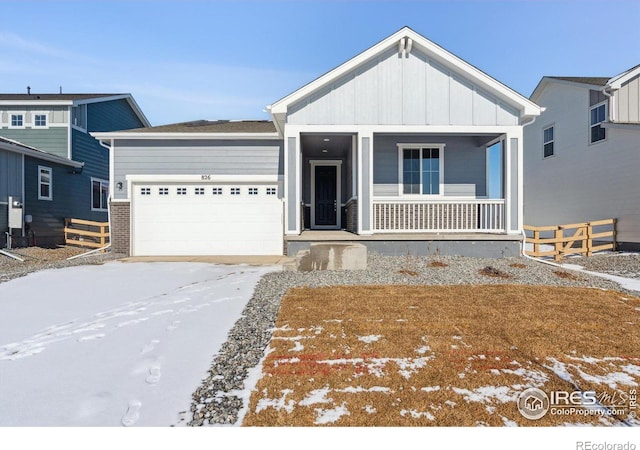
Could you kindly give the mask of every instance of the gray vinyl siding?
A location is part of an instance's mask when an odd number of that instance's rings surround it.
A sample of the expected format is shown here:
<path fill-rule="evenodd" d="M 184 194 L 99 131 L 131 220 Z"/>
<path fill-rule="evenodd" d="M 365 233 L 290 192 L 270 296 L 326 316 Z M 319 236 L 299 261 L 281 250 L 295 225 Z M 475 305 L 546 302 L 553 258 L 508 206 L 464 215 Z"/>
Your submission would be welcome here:
<path fill-rule="evenodd" d="M 122 182 L 124 186 L 122 190 L 116 190 L 115 196 L 118 200 L 127 198 L 126 183 L 126 175 L 198 175 L 202 174 L 219 175 L 280 175 L 284 173 L 282 165 L 283 161 L 282 155 L 283 145 L 281 141 L 258 140 L 181 140 L 117 140 L 115 144 L 115 153 L 114 182 Z"/>
<path fill-rule="evenodd" d="M 72 195 L 74 205 L 70 212 L 74 215 L 72 217 L 86 220 L 103 221 L 108 221 L 107 213 L 99 211 L 92 211 L 92 177 L 108 181 L 109 179 L 109 150 L 99 145 L 98 141 L 89 135 L 76 129 L 72 129 L 73 151 L 73 160 L 86 163 L 81 173 L 76 175 L 73 180 L 76 184 L 76 188 Z"/>
<path fill-rule="evenodd" d="M 547 109 L 536 122 L 524 128 L 524 224 L 540 226 L 586 222 L 617 217 L 618 242 L 640 243 L 640 202 L 638 194 L 640 190 L 640 147 L 640 131 L 633 128 L 607 128 L 607 139 L 594 144 L 589 144 L 589 89 L 552 83 L 548 85 L 535 102 Z M 554 157 L 542 158 L 542 129 L 554 123 Z"/>
<path fill-rule="evenodd" d="M 486 148 L 473 137 L 433 135 L 409 135 L 405 136 L 393 135 L 375 135 L 374 140 L 373 162 L 373 196 L 399 196 L 399 152 L 397 143 L 445 144 L 444 155 L 444 196 L 486 196 Z"/>
<path fill-rule="evenodd" d="M 0 128 L 8 128 L 10 121 L 9 114 L 13 112 L 25 113 L 24 122 L 26 128 L 31 128 L 33 123 L 33 113 L 48 113 L 48 125 L 59 125 L 68 124 L 69 110 L 68 106 L 54 106 L 42 105 L 40 106 L 5 106 L 0 109 Z"/>
<path fill-rule="evenodd" d="M 22 185 L 22 175 L 23 171 L 22 162 L 22 155 L 12 152 L 0 150 L 0 232 L 3 233 L 8 230 L 8 212 L 6 203 L 8 200 L 8 196 L 15 196 L 23 200 Z"/>
<path fill-rule="evenodd" d="M 355 124 L 416 125 L 518 125 L 520 113 L 514 108 L 503 103 L 459 74 L 453 72 L 414 49 L 407 58 L 399 57 L 396 49 L 391 49 L 373 60 L 363 64 L 325 88 L 293 105 L 287 118 L 289 124 Z"/>
<path fill-rule="evenodd" d="M 15 140 L 27 145 L 64 158 L 68 158 L 68 127 L 51 127 L 47 129 L 33 129 L 29 128 L 19 129 L 12 129 L 4 128 L 0 129 L 0 135 L 9 139 Z"/>
<path fill-rule="evenodd" d="M 615 97 L 616 113 L 616 121 L 634 123 L 640 123 L 640 75 L 622 85 L 620 89 L 614 93 Z"/>

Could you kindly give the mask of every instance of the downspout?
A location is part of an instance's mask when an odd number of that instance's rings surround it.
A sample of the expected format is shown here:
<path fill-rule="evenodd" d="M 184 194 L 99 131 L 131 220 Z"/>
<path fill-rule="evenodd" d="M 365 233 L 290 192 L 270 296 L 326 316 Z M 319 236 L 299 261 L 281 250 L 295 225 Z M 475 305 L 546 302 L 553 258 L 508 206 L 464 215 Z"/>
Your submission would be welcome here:
<path fill-rule="evenodd" d="M 614 122 L 616 121 L 615 114 L 614 101 L 614 97 L 612 93 L 606 92 L 610 85 L 605 85 L 602 89 L 601 91 L 605 96 L 609 98 L 608 107 L 608 111 L 609 121 L 613 123 Z"/>
<path fill-rule="evenodd" d="M 520 232 L 523 237 L 521 247 L 521 255 L 526 258 L 537 262 L 551 265 L 557 267 L 562 267 L 561 265 L 547 261 L 535 258 L 526 254 L 525 250 L 526 244 L 526 234 L 522 223 L 521 225 Z M 538 116 L 534 116 L 530 121 L 523 124 L 523 128 L 532 124 L 535 122 Z"/>

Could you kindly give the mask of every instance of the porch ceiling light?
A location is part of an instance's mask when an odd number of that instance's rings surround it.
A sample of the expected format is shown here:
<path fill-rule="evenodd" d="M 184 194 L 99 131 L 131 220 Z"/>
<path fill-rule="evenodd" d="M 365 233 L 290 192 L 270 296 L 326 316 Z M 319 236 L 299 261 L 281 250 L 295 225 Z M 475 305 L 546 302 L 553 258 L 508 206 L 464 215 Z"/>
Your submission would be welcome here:
<path fill-rule="evenodd" d="M 324 138 L 323 140 L 324 142 L 328 142 L 331 140 L 328 138 Z"/>
<path fill-rule="evenodd" d="M 326 149 L 322 149 L 322 151 L 321 149 L 322 153 L 326 153 L 329 151 Z"/>

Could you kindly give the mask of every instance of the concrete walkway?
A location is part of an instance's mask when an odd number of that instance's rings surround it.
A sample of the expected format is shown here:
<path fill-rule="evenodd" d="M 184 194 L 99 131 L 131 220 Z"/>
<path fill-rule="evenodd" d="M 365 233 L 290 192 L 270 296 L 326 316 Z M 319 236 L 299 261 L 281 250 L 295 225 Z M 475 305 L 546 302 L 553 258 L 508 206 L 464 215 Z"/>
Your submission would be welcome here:
<path fill-rule="evenodd" d="M 244 264 L 252 266 L 283 266 L 288 263 L 295 261 L 295 258 L 284 256 L 275 255 L 273 256 L 149 256 L 129 257 L 119 260 L 126 263 L 133 262 L 195 262 L 230 265 L 237 265 Z"/>

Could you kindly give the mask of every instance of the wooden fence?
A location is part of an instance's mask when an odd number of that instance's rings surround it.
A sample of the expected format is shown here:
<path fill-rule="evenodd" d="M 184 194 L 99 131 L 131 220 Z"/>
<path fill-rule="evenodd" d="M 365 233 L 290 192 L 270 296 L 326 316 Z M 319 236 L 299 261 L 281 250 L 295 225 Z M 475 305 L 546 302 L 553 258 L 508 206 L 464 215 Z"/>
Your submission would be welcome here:
<path fill-rule="evenodd" d="M 526 251 L 527 255 L 535 257 L 553 256 L 556 261 L 561 260 L 565 255 L 574 254 L 583 254 L 590 257 L 594 252 L 605 250 L 616 250 L 616 219 L 607 219 L 591 222 L 537 227 L 524 225 L 525 232 L 532 232 L 527 234 L 527 243 L 533 244 L 533 251 Z M 553 245 L 553 250 L 541 250 L 540 245 Z M 597 231 L 593 231 L 597 226 Z"/>
<path fill-rule="evenodd" d="M 110 235 L 108 222 L 97 222 L 70 218 L 65 219 L 65 226 L 64 230 L 65 236 L 65 243 L 68 245 L 74 245 L 92 248 L 100 248 L 104 247 L 109 243 Z"/>

